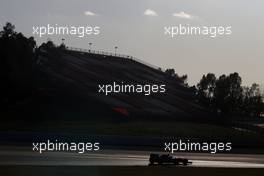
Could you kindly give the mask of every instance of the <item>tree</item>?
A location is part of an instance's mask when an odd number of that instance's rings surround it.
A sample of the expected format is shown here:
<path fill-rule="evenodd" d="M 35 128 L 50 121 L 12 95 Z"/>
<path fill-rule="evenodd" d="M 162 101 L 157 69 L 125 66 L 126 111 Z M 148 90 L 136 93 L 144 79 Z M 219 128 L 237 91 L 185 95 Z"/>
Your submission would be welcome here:
<path fill-rule="evenodd" d="M 242 85 L 241 87 L 242 80 L 238 73 L 232 73 L 234 74 L 230 74 L 228 79 L 229 87 L 229 97 L 228 102 L 231 107 L 230 108 L 232 113 L 238 113 L 240 111 L 240 107 L 242 102 Z"/>
<path fill-rule="evenodd" d="M 242 79 L 239 74 L 235 72 L 227 76 L 222 74 L 217 80 L 214 74 L 210 73 L 206 75 L 205 74 L 197 85 L 198 93 L 198 99 L 199 103 L 207 108 L 212 111 L 216 110 L 221 112 L 221 114 L 235 115 L 258 116 L 259 118 L 264 111 L 263 95 L 261 92 L 260 86 L 257 84 L 252 84 L 251 87 L 241 87 Z"/>
<path fill-rule="evenodd" d="M 243 111 L 246 115 L 251 116 L 259 117 L 264 111 L 263 100 L 263 96 L 261 92 L 260 87 L 258 84 L 254 83 L 250 86 L 252 87 L 244 87 L 243 90 Z"/>
<path fill-rule="evenodd" d="M 186 86 L 188 86 L 187 79 L 188 81 L 188 76 L 189 75 L 185 74 L 181 76 L 180 76 L 176 73 L 174 69 L 166 69 L 165 72 L 167 75 L 175 78 L 182 84 Z"/>
<path fill-rule="evenodd" d="M 57 48 L 59 48 L 63 50 L 67 49 L 66 45 L 63 43 Z"/>
<path fill-rule="evenodd" d="M 216 76 L 212 73 L 208 73 L 207 75 L 203 75 L 202 79 L 200 81 L 197 85 L 198 91 L 199 102 L 205 106 L 208 107 L 212 107 L 213 105 L 214 95 L 216 84 Z"/>
<path fill-rule="evenodd" d="M 187 84 L 188 79 L 188 75 L 187 74 L 183 74 L 185 75 L 179 76 L 180 81 L 185 85 L 188 86 L 188 82 Z"/>
<path fill-rule="evenodd" d="M 165 73 L 170 76 L 174 77 L 178 74 L 176 74 L 174 69 L 167 69 L 166 68 Z"/>
<path fill-rule="evenodd" d="M 36 43 L 33 37 L 27 38 L 21 33 L 17 33 L 15 30 L 15 26 L 10 23 L 6 23 L 3 29 L 0 33 L 0 46 L 1 50 L 0 57 L 0 61 L 1 79 L 2 83 L 0 95 L 1 101 L 8 101 L 12 99 L 15 100 L 15 99 L 24 97 L 30 93 L 32 85 L 32 66 L 34 54 L 34 51 L 36 47 Z"/>
<path fill-rule="evenodd" d="M 15 32 L 16 34 L 15 30 L 15 26 L 8 22 L 7 22 L 5 26 L 3 27 L 3 31 L 0 32 L 0 37 L 2 38 L 6 38 L 14 36 Z"/>

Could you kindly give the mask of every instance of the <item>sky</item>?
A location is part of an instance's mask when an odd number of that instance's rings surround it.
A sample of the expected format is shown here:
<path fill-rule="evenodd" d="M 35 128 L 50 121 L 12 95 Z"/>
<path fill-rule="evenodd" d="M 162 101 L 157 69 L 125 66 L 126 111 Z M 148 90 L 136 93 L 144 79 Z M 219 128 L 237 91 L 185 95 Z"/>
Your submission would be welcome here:
<path fill-rule="evenodd" d="M 114 52 L 114 47 L 118 46 L 117 52 L 123 54 L 131 55 L 151 64 L 155 65 L 164 69 L 169 68 L 174 68 L 179 75 L 187 74 L 189 84 L 194 85 L 200 80 L 203 74 L 214 73 L 218 76 L 235 72 L 239 73 L 243 80 L 243 85 L 249 85 L 255 82 L 264 85 L 264 13 L 264 0 L 258 0 L 161 0 L 59 0 L 0 0 L 0 23 L 1 27 L 8 21 L 15 25 L 17 31 L 22 33 L 27 36 L 32 36 L 33 30 L 33 26 L 45 26 L 48 24 L 53 24 L 75 26 L 100 26 L 100 35 L 94 36 L 87 36 L 83 38 L 73 36 L 46 36 L 42 37 L 34 36 L 35 40 L 40 44 L 50 39 L 59 45 L 63 37 L 67 46 L 83 48 L 89 48 L 89 43 L 92 43 L 92 49 Z M 213 38 L 206 36 L 179 36 L 172 38 L 164 35 L 164 26 L 176 26 L 180 24 L 195 26 L 232 26 L 232 34 Z"/>

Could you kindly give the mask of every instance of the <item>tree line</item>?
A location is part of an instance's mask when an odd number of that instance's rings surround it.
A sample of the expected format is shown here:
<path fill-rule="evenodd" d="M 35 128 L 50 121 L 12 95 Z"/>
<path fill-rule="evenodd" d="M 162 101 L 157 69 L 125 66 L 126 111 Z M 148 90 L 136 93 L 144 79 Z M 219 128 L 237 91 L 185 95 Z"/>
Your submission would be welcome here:
<path fill-rule="evenodd" d="M 254 83 L 250 86 L 242 86 L 242 79 L 239 74 L 235 72 L 228 75 L 223 74 L 217 78 L 215 74 L 211 73 L 204 75 L 196 86 L 189 87 L 187 81 L 188 77 L 187 74 L 180 76 L 176 73 L 174 69 L 167 69 L 165 72 L 167 75 L 175 78 L 183 85 L 190 88 L 194 92 L 195 98 L 199 104 L 207 109 L 211 112 L 216 114 L 219 116 L 249 116 L 259 117 L 263 116 L 264 110 L 264 92 L 261 88 L 259 84 Z"/>
<path fill-rule="evenodd" d="M 263 92 L 262 92 L 259 84 L 254 83 L 250 86 L 242 86 L 242 79 L 239 74 L 235 72 L 228 75 L 222 75 L 217 78 L 214 73 L 209 73 L 203 76 L 200 81 L 197 85 L 197 98 L 199 103 L 210 110 L 210 111 L 215 112 L 219 115 L 229 115 L 250 116 L 259 117 L 263 115 L 264 109 L 263 96 Z"/>
<path fill-rule="evenodd" d="M 25 37 L 22 33 L 17 33 L 15 30 L 15 26 L 10 23 L 6 23 L 6 24 L 0 32 L 0 46 L 1 50 L 0 55 L 0 70 L 1 84 L 0 91 L 1 103 L 5 104 L 12 101 L 19 99 L 23 99 L 31 94 L 32 86 L 33 74 L 34 52 L 36 48 L 36 43 L 33 37 L 28 37 L 30 38 Z"/>

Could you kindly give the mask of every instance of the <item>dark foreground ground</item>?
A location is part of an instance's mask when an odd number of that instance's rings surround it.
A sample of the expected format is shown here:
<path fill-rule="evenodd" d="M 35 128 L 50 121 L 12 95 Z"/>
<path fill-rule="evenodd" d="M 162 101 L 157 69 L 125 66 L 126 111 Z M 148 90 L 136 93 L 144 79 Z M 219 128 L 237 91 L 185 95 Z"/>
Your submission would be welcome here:
<path fill-rule="evenodd" d="M 168 176 L 172 175 L 191 176 L 197 175 L 202 176 L 237 176 L 235 175 L 242 176 L 264 176 L 264 169 L 253 169 L 231 168 L 233 169 L 227 168 L 188 168 L 167 166 L 159 167 L 158 166 L 154 167 L 86 167 L 79 166 L 81 167 L 74 166 L 68 167 L 60 166 L 62 167 L 55 166 L 57 167 L 51 166 L 47 167 L 33 166 L 0 166 L 0 175 L 3 176 L 36 176 L 34 175 L 41 176 L 46 176 L 61 175 L 66 176 L 70 175 L 81 176 L 136 176 L 134 175 L 141 176 Z"/>

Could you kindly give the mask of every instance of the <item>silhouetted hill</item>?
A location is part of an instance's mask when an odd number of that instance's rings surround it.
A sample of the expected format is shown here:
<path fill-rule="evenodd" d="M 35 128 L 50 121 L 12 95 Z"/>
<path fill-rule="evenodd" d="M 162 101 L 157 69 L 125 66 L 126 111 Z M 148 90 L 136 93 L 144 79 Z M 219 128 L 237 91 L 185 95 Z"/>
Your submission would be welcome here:
<path fill-rule="evenodd" d="M 80 97 L 85 104 L 82 104 L 82 111 L 93 112 L 92 114 L 102 113 L 105 115 L 113 115 L 116 113 L 122 116 L 151 118 L 156 117 L 171 117 L 176 118 L 204 116 L 205 110 L 198 106 L 195 102 L 193 93 L 191 89 L 182 84 L 180 80 L 174 77 L 169 76 L 160 70 L 144 64 L 137 61 L 132 58 L 125 57 L 91 53 L 58 48 L 48 49 L 40 48 L 38 54 L 37 67 L 41 70 L 40 74 L 42 79 L 38 80 L 40 87 L 37 94 L 46 93 L 55 96 L 61 94 L 64 103 L 68 102 L 69 106 L 79 106 L 80 100 L 74 101 L 71 99 L 67 99 L 67 97 Z M 123 82 L 126 84 L 166 84 L 166 94 L 155 94 L 147 96 L 140 94 L 133 94 L 122 93 L 105 95 L 98 93 L 98 84 L 112 84 L 114 81 L 119 83 Z M 49 83 L 47 87 L 46 81 Z M 107 112 L 106 114 L 102 112 Z"/>

